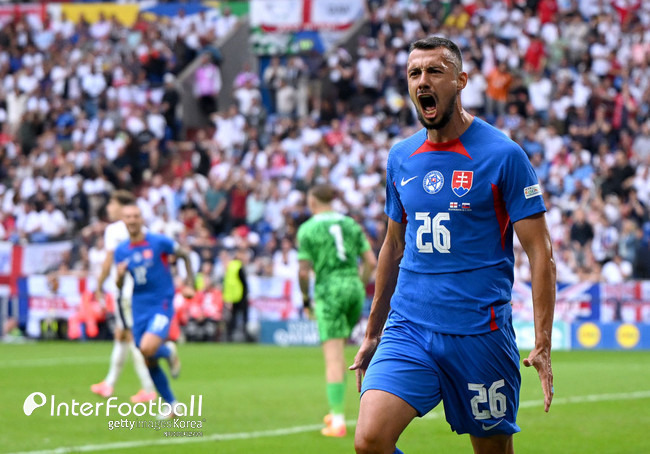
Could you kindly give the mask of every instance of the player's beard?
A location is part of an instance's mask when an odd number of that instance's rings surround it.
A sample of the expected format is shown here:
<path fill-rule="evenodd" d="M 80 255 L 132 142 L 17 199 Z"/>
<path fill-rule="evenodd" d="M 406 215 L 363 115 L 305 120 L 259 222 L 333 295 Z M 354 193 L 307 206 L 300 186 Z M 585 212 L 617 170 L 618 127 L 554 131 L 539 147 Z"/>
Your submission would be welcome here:
<path fill-rule="evenodd" d="M 418 119 L 423 126 L 428 130 L 439 130 L 445 127 L 449 122 L 453 114 L 457 99 L 458 93 L 454 93 L 452 98 L 449 103 L 447 107 L 440 117 L 432 121 L 425 119 L 422 114 L 420 109 L 416 109 Z"/>

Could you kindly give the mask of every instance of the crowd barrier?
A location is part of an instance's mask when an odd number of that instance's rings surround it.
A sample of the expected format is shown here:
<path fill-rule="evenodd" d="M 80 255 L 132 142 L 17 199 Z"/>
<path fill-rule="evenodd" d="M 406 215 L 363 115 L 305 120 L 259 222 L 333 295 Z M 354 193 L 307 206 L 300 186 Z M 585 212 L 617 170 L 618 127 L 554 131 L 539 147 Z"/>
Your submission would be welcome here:
<path fill-rule="evenodd" d="M 590 283 L 558 283 L 553 339 L 554 349 L 650 349 L 650 281 L 632 281 L 620 284 Z M 65 257 L 72 245 L 67 241 L 53 243 L 18 245 L 0 241 L 0 320 L 15 319 L 30 337 L 40 338 L 43 320 L 67 320 L 79 313 L 83 292 L 94 292 L 96 280 L 92 276 L 87 278 L 76 275 L 60 275 L 56 277 L 56 290 L 46 273 Z M 290 279 L 275 277 L 249 276 L 250 322 L 258 327 L 260 342 L 281 345 L 315 345 L 320 342 L 314 321 L 304 319 L 301 311 L 302 300 L 297 278 Z M 512 294 L 513 320 L 520 348 L 529 350 L 534 344 L 534 333 L 532 295 L 530 283 L 516 281 Z M 364 316 L 352 335 L 352 342 L 359 343 L 363 337 L 366 319 L 370 309 L 370 296 L 364 307 Z"/>

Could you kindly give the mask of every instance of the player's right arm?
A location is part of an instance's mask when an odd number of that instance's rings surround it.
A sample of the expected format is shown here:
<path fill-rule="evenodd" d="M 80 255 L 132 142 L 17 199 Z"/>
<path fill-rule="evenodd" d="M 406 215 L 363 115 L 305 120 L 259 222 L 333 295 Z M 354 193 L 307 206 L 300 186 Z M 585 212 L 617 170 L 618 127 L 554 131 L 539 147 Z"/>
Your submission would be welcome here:
<path fill-rule="evenodd" d="M 405 232 L 406 224 L 397 222 L 389 218 L 388 223 L 387 233 L 380 251 L 376 276 L 375 291 L 365 336 L 361 346 L 350 369 L 355 370 L 358 390 L 360 391 L 362 378 L 379 343 L 390 308 L 390 301 L 395 289 L 399 272 L 399 265 L 404 252 L 405 242 Z"/>
<path fill-rule="evenodd" d="M 102 301 L 103 289 L 103 285 L 107 277 L 109 276 L 111 267 L 113 263 L 114 257 L 114 251 L 109 249 L 106 254 L 97 282 L 97 286 L 95 292 L 95 296 L 97 301 Z"/>

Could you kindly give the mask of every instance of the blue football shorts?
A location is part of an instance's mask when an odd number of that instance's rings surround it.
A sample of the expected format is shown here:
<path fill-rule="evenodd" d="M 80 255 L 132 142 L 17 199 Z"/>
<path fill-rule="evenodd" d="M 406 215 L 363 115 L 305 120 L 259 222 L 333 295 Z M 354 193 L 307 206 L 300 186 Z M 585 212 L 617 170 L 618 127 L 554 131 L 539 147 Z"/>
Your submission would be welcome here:
<path fill-rule="evenodd" d="M 150 333 L 158 336 L 165 340 L 167 339 L 173 314 L 173 311 L 166 311 L 161 308 L 150 312 L 145 316 L 137 318 L 134 322 L 133 333 L 135 343 L 139 348 L 142 337 L 145 333 Z"/>
<path fill-rule="evenodd" d="M 468 433 L 478 437 L 486 437 L 498 434 L 511 434 L 521 431 L 516 422 L 521 382 L 519 367 L 520 358 L 515 339 L 515 334 L 510 322 L 500 329 L 481 335 L 454 335 L 437 333 L 407 320 L 391 311 L 379 346 L 367 370 L 362 386 L 362 394 L 368 390 L 381 390 L 395 395 L 411 405 L 421 418 L 443 401 L 446 418 L 452 430 L 460 434 Z"/>

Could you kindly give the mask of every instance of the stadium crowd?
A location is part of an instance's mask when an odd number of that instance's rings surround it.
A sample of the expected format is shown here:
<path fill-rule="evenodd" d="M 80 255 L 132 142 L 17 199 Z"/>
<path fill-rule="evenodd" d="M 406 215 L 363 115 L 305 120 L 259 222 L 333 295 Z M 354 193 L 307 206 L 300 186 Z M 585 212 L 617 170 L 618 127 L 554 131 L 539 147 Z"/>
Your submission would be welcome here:
<path fill-rule="evenodd" d="M 220 66 L 230 64 L 213 58 L 212 43 L 237 24 L 229 12 L 211 12 L 151 22 L 140 16 L 131 28 L 103 16 L 96 24 L 25 15 L 0 24 L 0 240 L 38 242 L 72 238 L 75 246 L 59 271 L 96 275 L 103 260 L 102 232 L 106 222 L 104 207 L 113 188 L 134 190 L 150 230 L 168 234 L 193 250 L 192 260 L 204 286 L 219 285 L 228 251 L 248 249 L 248 273 L 296 278 L 298 267 L 294 242 L 297 228 L 309 215 L 304 193 L 311 184 L 328 181 L 340 188 L 339 208 L 362 223 L 376 252 L 384 236 L 385 164 L 391 144 L 420 128 L 407 95 L 405 65 L 410 41 L 432 34 L 443 35 L 460 44 L 469 81 L 461 97 L 466 108 L 497 126 L 526 150 L 544 188 L 559 277 L 561 282 L 597 281 L 613 283 L 650 277 L 650 2 L 620 0 L 436 1 L 368 0 L 368 25 L 351 52 L 341 46 L 325 56 L 312 52 L 274 58 L 260 75 L 245 66 L 234 80 L 233 105 L 219 106 L 215 99 L 221 80 Z M 176 75 L 198 56 L 204 69 L 196 72 L 197 102 L 210 126 L 189 131 L 178 113 L 180 95 Z M 517 249 L 516 278 L 527 281 L 530 273 L 521 247 Z"/>

